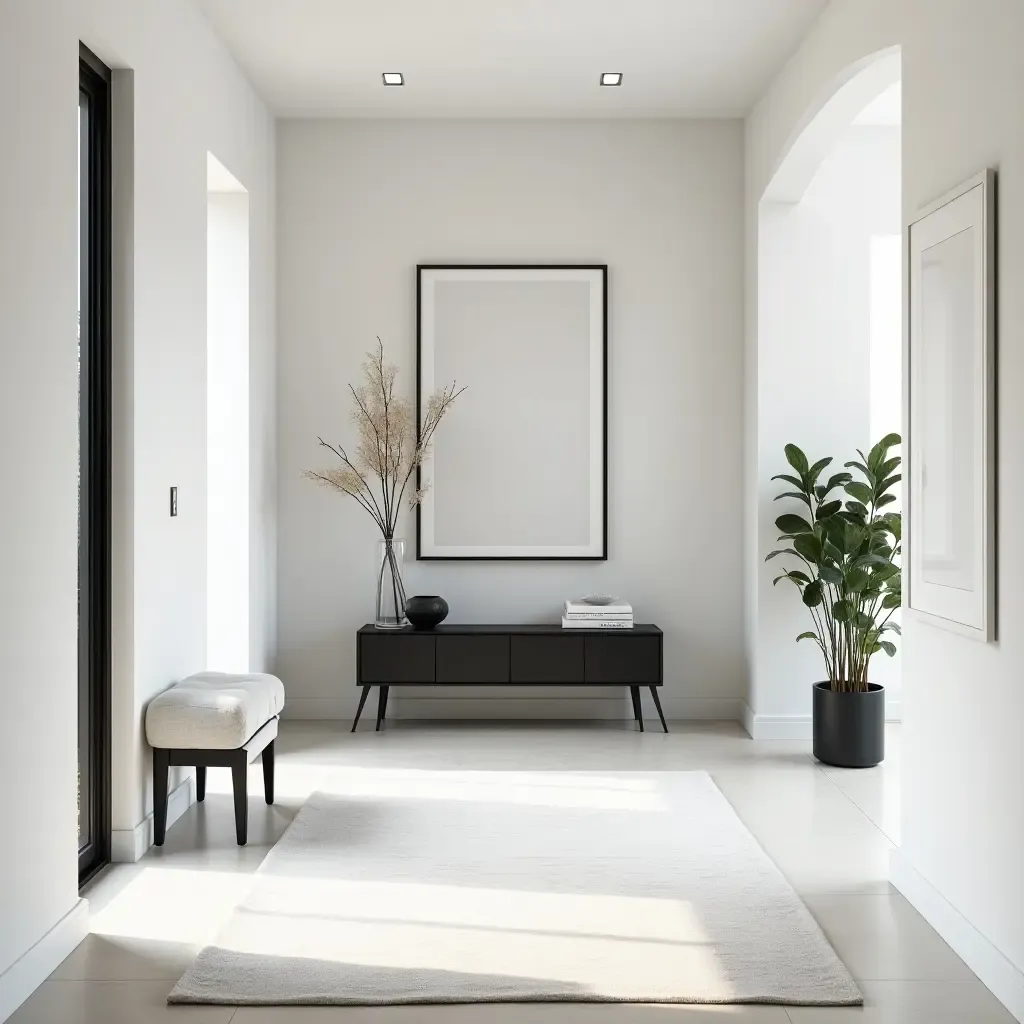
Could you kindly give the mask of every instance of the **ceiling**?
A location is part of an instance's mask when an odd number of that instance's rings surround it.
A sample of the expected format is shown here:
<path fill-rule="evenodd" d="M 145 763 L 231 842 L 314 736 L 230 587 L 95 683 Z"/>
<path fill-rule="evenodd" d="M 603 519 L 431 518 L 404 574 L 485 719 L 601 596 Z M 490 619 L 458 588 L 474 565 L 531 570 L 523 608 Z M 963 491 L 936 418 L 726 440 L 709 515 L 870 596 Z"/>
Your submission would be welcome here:
<path fill-rule="evenodd" d="M 829 0 L 199 0 L 206 15 L 264 99 L 281 116 L 420 117 L 672 117 L 742 116 L 749 110 L 796 47 Z M 621 87 L 599 87 L 598 78 L 603 71 L 624 73 Z M 406 84 L 400 88 L 382 86 L 384 71 L 402 71 Z"/>

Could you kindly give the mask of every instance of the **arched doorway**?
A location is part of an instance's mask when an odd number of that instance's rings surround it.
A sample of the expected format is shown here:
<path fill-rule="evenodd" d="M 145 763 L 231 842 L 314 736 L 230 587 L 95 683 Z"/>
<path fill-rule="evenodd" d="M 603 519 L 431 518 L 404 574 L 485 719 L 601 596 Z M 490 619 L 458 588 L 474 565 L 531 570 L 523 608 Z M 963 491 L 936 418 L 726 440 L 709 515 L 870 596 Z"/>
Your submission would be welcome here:
<path fill-rule="evenodd" d="M 901 431 L 901 141 L 900 52 L 894 47 L 859 63 L 795 136 L 758 204 L 757 323 L 757 568 L 753 665 L 747 726 L 754 738 L 802 739 L 811 737 L 810 684 L 822 676 L 819 652 L 809 643 L 798 645 L 794 638 L 809 627 L 807 613 L 791 589 L 772 586 L 778 563 L 764 564 L 765 556 L 778 546 L 775 519 L 790 508 L 773 500 L 781 488 L 770 477 L 788 471 L 783 452 L 785 443 L 799 444 L 812 460 L 832 455 L 837 469 L 888 431 Z M 872 662 L 872 677 L 890 691 L 890 717 L 898 717 L 899 663 L 883 657 Z"/>

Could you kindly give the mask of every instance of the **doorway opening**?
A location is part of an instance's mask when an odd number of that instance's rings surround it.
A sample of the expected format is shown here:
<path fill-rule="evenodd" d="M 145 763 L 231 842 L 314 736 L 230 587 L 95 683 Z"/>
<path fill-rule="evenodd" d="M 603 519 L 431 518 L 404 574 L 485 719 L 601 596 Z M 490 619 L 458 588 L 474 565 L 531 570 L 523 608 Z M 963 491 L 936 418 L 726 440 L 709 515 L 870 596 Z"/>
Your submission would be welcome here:
<path fill-rule="evenodd" d="M 216 157 L 208 153 L 207 184 L 207 663 L 209 669 L 238 673 L 250 670 L 249 594 L 250 558 L 249 504 L 250 417 L 249 406 L 249 196 L 244 187 Z"/>
<path fill-rule="evenodd" d="M 874 54 L 854 68 L 793 140 L 758 206 L 757 433 L 757 513 L 756 648 L 750 706 L 754 738 L 810 738 L 811 682 L 823 678 L 819 650 L 811 643 L 797 644 L 794 639 L 810 626 L 807 611 L 789 588 L 772 586 L 779 562 L 765 563 L 766 555 L 779 546 L 775 519 L 790 508 L 774 501 L 780 486 L 771 476 L 788 472 L 783 446 L 795 442 L 812 462 L 830 455 L 835 460 L 823 476 L 837 471 L 888 433 L 902 433 L 902 349 L 901 70 L 899 49 Z M 871 661 L 871 680 L 887 687 L 887 719 L 899 719 L 900 660 L 877 654 Z"/>
<path fill-rule="evenodd" d="M 111 386 L 110 71 L 87 49 L 81 46 L 79 66 L 78 177 L 78 546 L 78 857 L 80 885 L 108 862 L 110 842 L 110 699 L 111 465 L 110 442 Z"/>

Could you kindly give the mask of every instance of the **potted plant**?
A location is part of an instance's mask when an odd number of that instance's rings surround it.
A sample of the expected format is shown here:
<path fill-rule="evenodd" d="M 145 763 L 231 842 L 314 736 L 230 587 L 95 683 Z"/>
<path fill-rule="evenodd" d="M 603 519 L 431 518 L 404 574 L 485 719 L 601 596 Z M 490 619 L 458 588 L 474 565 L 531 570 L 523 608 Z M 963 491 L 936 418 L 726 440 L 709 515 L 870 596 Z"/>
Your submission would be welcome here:
<path fill-rule="evenodd" d="M 813 754 L 821 762 L 846 767 L 872 767 L 884 758 L 885 688 L 868 681 L 870 659 L 882 650 L 891 658 L 897 650 L 889 636 L 901 633 L 898 624 L 890 619 L 901 603 L 901 514 L 883 509 L 897 500 L 891 490 L 901 478 L 897 471 L 902 459 L 888 454 L 901 440 L 898 434 L 888 434 L 865 455 L 858 449 L 860 460 L 846 463 L 846 469 L 818 483 L 832 459 L 826 457 L 812 464 L 797 445 L 785 445 L 785 456 L 794 473 L 775 476 L 789 487 L 774 500 L 795 500 L 804 506 L 800 513 L 786 513 L 775 522 L 787 546 L 768 554 L 766 561 L 782 556 L 796 560 L 801 566 L 786 569 L 773 583 L 785 580 L 795 585 L 814 622 L 814 629 L 800 634 L 797 641 L 810 640 L 820 648 L 828 680 L 813 684 Z"/>

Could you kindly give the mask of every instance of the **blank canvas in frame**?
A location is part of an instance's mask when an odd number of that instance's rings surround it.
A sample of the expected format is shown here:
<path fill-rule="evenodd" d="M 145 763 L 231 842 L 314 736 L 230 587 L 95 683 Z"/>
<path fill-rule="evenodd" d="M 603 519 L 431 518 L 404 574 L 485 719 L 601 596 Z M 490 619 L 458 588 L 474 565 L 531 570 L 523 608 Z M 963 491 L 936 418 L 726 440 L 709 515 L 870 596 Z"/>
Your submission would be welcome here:
<path fill-rule="evenodd" d="M 418 392 L 421 408 L 435 388 L 454 380 L 466 389 L 435 436 L 431 452 L 421 469 L 421 482 L 428 491 L 418 510 L 418 559 L 606 559 L 606 266 L 419 266 L 418 271 Z"/>
<path fill-rule="evenodd" d="M 909 228 L 909 391 L 910 491 L 908 548 L 910 585 L 907 600 L 912 612 L 936 625 L 985 641 L 995 638 L 995 441 L 994 174 L 987 170 L 923 211 Z"/>

